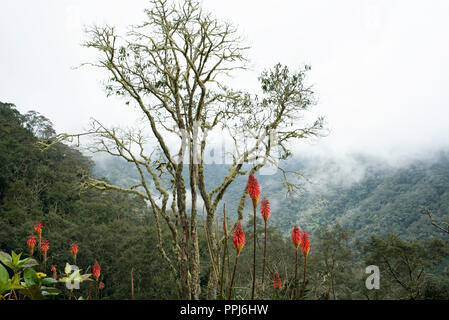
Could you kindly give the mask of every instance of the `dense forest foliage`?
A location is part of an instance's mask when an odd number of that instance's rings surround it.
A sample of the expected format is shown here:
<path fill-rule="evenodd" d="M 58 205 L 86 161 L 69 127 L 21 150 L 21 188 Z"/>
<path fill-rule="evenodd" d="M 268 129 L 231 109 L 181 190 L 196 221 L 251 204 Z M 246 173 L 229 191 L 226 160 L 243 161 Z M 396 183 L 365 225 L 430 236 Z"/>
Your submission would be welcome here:
<path fill-rule="evenodd" d="M 337 164 L 321 162 L 318 167 L 316 159 L 296 159 L 287 165 L 301 170 L 315 182 L 309 185 L 305 182 L 302 194 L 295 198 L 286 197 L 279 175 L 258 177 L 264 196 L 270 199 L 272 206 L 268 227 L 266 290 L 262 298 L 285 299 L 290 298 L 295 264 L 295 250 L 291 243 L 290 232 L 295 224 L 310 231 L 311 250 L 308 262 L 305 299 L 449 299 L 449 272 L 447 265 L 449 256 L 448 235 L 438 231 L 430 224 L 427 216 L 418 207 L 423 204 L 433 211 L 437 219 L 449 221 L 449 158 L 443 153 L 438 159 L 426 162 L 417 162 L 402 168 L 368 166 L 362 178 L 348 184 L 315 178 L 323 170 L 336 170 Z M 118 184 L 132 184 L 135 173 L 126 163 L 105 159 L 96 163 L 76 149 L 61 143 L 43 152 L 36 147 L 38 141 L 54 134 L 51 121 L 35 112 L 20 114 L 12 104 L 0 103 L 0 251 L 9 252 L 13 250 L 28 257 L 27 238 L 37 220 L 43 223 L 43 236 L 50 241 L 47 264 L 37 266 L 38 271 L 51 274 L 50 267 L 55 265 L 59 273 L 72 258 L 70 243 L 77 242 L 79 249 L 77 264 L 85 272 L 90 272 L 95 261 L 101 265 L 101 280 L 105 285 L 101 299 L 130 299 L 133 286 L 135 299 L 178 299 L 176 286 L 158 250 L 154 217 L 144 201 L 129 195 L 113 191 L 103 192 L 83 187 L 83 178 L 86 173 L 104 177 Z M 247 204 L 245 211 L 245 226 L 246 242 L 237 269 L 234 298 L 249 298 L 252 243 L 252 220 L 248 219 L 250 208 Z M 207 241 L 202 235 L 200 239 L 201 269 L 201 298 L 210 298 L 209 284 L 212 278 Z M 236 204 L 243 183 L 237 182 L 235 187 L 231 187 L 225 197 L 229 228 L 234 225 Z M 365 285 L 365 267 L 369 265 L 378 265 L 381 271 L 380 290 L 368 290 Z M 224 282 L 229 284 L 234 256 L 231 236 L 227 242 L 229 256 L 224 267 Z M 226 172 L 226 166 L 214 165 L 207 168 L 206 174 L 210 182 Z M 273 289 L 273 276 L 277 271 L 283 284 L 281 289 Z M 263 220 L 258 225 L 258 247 L 263 248 Z M 88 297 L 89 284 L 83 285 L 75 296 Z M 217 235 L 223 235 L 221 215 L 217 221 Z M 258 261 L 263 260 L 262 250 L 258 250 Z M 164 235 L 169 243 L 168 230 L 163 228 Z M 67 291 L 55 298 L 67 298 Z"/>
<path fill-rule="evenodd" d="M 39 136 L 34 133 L 50 123 L 44 118 L 31 124 L 27 115 L 22 115 L 10 104 L 1 103 L 0 108 L 0 246 L 2 251 L 28 252 L 26 240 L 36 221 L 41 221 L 44 226 L 43 234 L 50 242 L 49 256 L 46 273 L 50 274 L 50 266 L 54 265 L 61 271 L 67 262 L 72 263 L 72 258 L 69 245 L 75 241 L 79 244 L 78 264 L 85 272 L 97 259 L 102 269 L 102 281 L 106 284 L 103 294 L 104 298 L 122 299 L 130 297 L 130 272 L 134 267 L 135 297 L 151 299 L 176 297 L 176 293 L 171 283 L 170 276 L 159 256 L 155 243 L 155 234 L 151 217 L 144 202 L 132 197 L 115 192 L 103 193 L 98 191 L 81 189 L 81 179 L 84 173 L 91 170 L 93 162 L 78 151 L 63 144 L 58 145 L 43 153 L 35 147 Z"/>

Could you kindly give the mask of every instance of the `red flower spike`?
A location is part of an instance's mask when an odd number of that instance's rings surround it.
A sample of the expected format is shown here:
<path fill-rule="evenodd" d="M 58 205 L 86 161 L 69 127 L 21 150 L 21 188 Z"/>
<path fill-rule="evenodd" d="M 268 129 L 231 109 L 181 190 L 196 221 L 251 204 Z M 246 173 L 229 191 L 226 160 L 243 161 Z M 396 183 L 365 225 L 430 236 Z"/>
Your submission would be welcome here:
<path fill-rule="evenodd" d="M 32 256 L 34 252 L 34 248 L 36 243 L 36 236 L 35 236 L 32 234 L 30 234 L 27 241 L 27 245 L 30 251 L 30 256 Z"/>
<path fill-rule="evenodd" d="M 47 257 L 47 253 L 50 247 L 49 242 L 48 240 L 43 240 L 41 246 L 41 248 L 40 249 L 43 254 L 44 259 L 44 263 L 46 261 Z"/>
<path fill-rule="evenodd" d="M 106 285 L 102 282 L 100 282 L 98 286 L 99 290 L 103 290 L 105 286 Z"/>
<path fill-rule="evenodd" d="M 39 221 L 38 220 L 35 224 L 34 229 L 36 231 L 39 243 L 41 242 L 41 238 L 43 226 L 41 222 Z"/>
<path fill-rule="evenodd" d="M 76 242 L 75 242 L 71 244 L 70 245 L 70 249 L 73 256 L 76 261 L 76 258 L 79 248 Z"/>
<path fill-rule="evenodd" d="M 274 279 L 273 286 L 274 289 L 282 289 L 282 283 L 279 276 L 279 273 L 276 271 L 274 275 Z"/>
<path fill-rule="evenodd" d="M 298 250 L 298 249 L 301 244 L 301 238 L 302 238 L 300 229 L 295 225 L 293 230 L 292 233 L 292 241 L 294 245 L 296 250 Z"/>
<path fill-rule="evenodd" d="M 309 233 L 308 235 L 307 231 L 304 230 L 302 231 L 301 248 L 302 252 L 305 257 L 307 257 L 309 253 L 310 249 L 310 244 Z"/>
<path fill-rule="evenodd" d="M 239 220 L 235 229 L 233 240 L 233 244 L 236 250 L 237 256 L 239 256 L 241 251 L 245 244 L 245 235 L 242 228 L 241 223 Z"/>
<path fill-rule="evenodd" d="M 266 223 L 268 219 L 270 214 L 270 204 L 268 199 L 264 198 L 263 198 L 261 202 L 261 214 Z"/>
<path fill-rule="evenodd" d="M 248 192 L 250 197 L 253 201 L 253 204 L 257 204 L 260 194 L 260 188 L 257 180 L 254 176 L 252 172 L 250 172 L 248 180 Z"/>
<path fill-rule="evenodd" d="M 101 273 L 101 269 L 99 264 L 96 260 L 95 263 L 93 267 L 92 272 L 97 281 L 98 281 L 98 277 L 99 278 Z"/>

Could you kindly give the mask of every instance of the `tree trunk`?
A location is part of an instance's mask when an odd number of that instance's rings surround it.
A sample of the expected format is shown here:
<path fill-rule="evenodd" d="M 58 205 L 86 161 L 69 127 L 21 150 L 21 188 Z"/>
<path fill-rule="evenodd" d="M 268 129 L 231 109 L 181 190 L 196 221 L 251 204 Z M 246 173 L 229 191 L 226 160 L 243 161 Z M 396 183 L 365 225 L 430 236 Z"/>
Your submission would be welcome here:
<path fill-rule="evenodd" d="M 196 184 L 197 186 L 197 175 L 196 164 L 193 163 L 193 160 L 191 156 L 190 169 L 190 180 L 192 204 L 191 213 L 191 242 L 192 247 L 191 252 L 191 259 L 190 263 L 191 269 L 191 297 L 195 300 L 199 300 L 200 293 L 201 289 L 200 284 L 200 259 L 199 255 L 198 232 L 197 202 Z"/>

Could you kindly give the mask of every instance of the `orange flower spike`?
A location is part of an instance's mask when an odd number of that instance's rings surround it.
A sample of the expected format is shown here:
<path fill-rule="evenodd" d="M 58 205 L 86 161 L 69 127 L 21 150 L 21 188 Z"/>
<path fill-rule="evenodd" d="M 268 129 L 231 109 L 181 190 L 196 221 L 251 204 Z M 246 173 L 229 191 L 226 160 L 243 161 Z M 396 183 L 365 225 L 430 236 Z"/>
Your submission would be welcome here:
<path fill-rule="evenodd" d="M 298 249 L 301 244 L 301 238 L 302 238 L 300 229 L 295 225 L 293 230 L 292 233 L 292 241 L 294 245 L 296 250 L 298 250 Z"/>
<path fill-rule="evenodd" d="M 270 214 L 270 204 L 268 199 L 264 198 L 263 198 L 261 202 L 261 214 L 266 223 L 268 219 Z"/>
<path fill-rule="evenodd" d="M 56 280 L 57 278 L 56 270 L 56 266 L 52 265 L 51 268 L 51 270 L 53 274 L 52 273 L 52 278 Z"/>
<path fill-rule="evenodd" d="M 310 249 L 310 242 L 309 233 L 308 235 L 307 231 L 303 230 L 302 234 L 301 245 L 301 249 L 304 256 L 307 257 L 309 253 Z"/>
<path fill-rule="evenodd" d="M 75 242 L 71 244 L 70 245 L 70 249 L 75 261 L 76 261 L 77 254 L 79 250 L 79 248 L 76 242 Z"/>
<path fill-rule="evenodd" d="M 102 282 L 100 282 L 98 286 L 99 290 L 103 290 L 105 286 L 106 285 Z"/>
<path fill-rule="evenodd" d="M 237 256 L 239 256 L 241 251 L 245 244 L 245 235 L 242 228 L 241 223 L 239 220 L 238 222 L 234 232 L 233 243 L 237 253 Z"/>
<path fill-rule="evenodd" d="M 99 278 L 101 273 L 101 269 L 99 264 L 96 260 L 95 263 L 93 267 L 92 272 L 96 280 L 98 281 L 98 277 Z"/>
<path fill-rule="evenodd" d="M 279 276 L 279 273 L 276 271 L 274 275 L 274 279 L 273 286 L 274 289 L 282 289 L 282 283 Z"/>
<path fill-rule="evenodd" d="M 27 245 L 30 251 L 30 256 L 33 256 L 35 244 L 36 244 L 36 236 L 33 235 L 33 234 L 29 234 L 31 235 L 29 236 L 27 241 Z"/>
<path fill-rule="evenodd" d="M 48 240 L 43 240 L 42 244 L 41 245 L 41 251 L 43 254 L 44 258 L 44 262 L 46 261 L 47 257 L 47 253 L 50 247 L 49 242 Z"/>
<path fill-rule="evenodd" d="M 254 176 L 252 172 L 250 172 L 248 180 L 248 192 L 253 202 L 254 207 L 256 207 L 259 199 L 260 193 L 260 188 L 257 180 Z"/>
<path fill-rule="evenodd" d="M 38 220 L 35 224 L 34 229 L 36 231 L 39 243 L 41 243 L 41 239 L 42 231 L 43 227 L 41 222 L 39 221 Z"/>

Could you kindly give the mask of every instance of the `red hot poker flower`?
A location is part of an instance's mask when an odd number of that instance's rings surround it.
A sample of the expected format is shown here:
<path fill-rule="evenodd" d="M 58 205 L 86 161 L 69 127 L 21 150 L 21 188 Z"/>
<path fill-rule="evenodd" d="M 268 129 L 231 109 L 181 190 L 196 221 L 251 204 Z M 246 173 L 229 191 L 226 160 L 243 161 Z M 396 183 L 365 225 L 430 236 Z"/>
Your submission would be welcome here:
<path fill-rule="evenodd" d="M 305 257 L 307 257 L 309 253 L 310 249 L 310 244 L 309 233 L 308 235 L 307 231 L 304 230 L 302 231 L 301 248 L 302 252 Z"/>
<path fill-rule="evenodd" d="M 27 245 L 29 248 L 30 252 L 30 256 L 33 256 L 35 244 L 36 244 L 36 236 L 35 236 L 32 234 L 30 234 L 27 241 Z"/>
<path fill-rule="evenodd" d="M 76 258 L 78 251 L 78 246 L 76 242 L 75 242 L 71 244 L 70 245 L 70 249 L 73 256 L 76 262 Z"/>
<path fill-rule="evenodd" d="M 274 279 L 273 288 L 276 289 L 281 289 L 282 287 L 282 283 L 279 276 L 279 273 L 276 271 L 274 275 Z"/>
<path fill-rule="evenodd" d="M 241 251 L 245 244 L 245 235 L 242 228 L 241 223 L 239 220 L 238 222 L 234 232 L 233 243 L 237 253 L 237 256 L 239 256 Z"/>
<path fill-rule="evenodd" d="M 103 290 L 105 286 L 106 285 L 102 282 L 100 282 L 98 286 L 99 290 Z"/>
<path fill-rule="evenodd" d="M 252 172 L 250 172 L 248 180 L 248 192 L 250 196 L 250 197 L 253 201 L 253 204 L 257 204 L 260 194 L 260 188 L 257 180 L 254 176 Z"/>
<path fill-rule="evenodd" d="M 93 267 L 92 272 L 97 281 L 100 276 L 101 270 L 99 263 L 96 260 L 95 263 Z"/>
<path fill-rule="evenodd" d="M 294 245 L 297 251 L 301 243 L 301 232 L 299 228 L 295 225 L 293 230 L 292 233 L 292 241 Z"/>
<path fill-rule="evenodd" d="M 52 278 L 56 280 L 57 278 L 56 270 L 56 266 L 52 265 L 51 268 L 51 270 L 53 274 L 52 273 Z"/>
<path fill-rule="evenodd" d="M 45 262 L 47 258 L 47 253 L 49 249 L 50 245 L 49 246 L 49 241 L 47 240 L 43 240 L 42 244 L 41 245 L 41 249 L 40 247 L 42 254 L 43 252 L 44 262 Z"/>
<path fill-rule="evenodd" d="M 266 223 L 268 219 L 270 214 L 270 204 L 268 199 L 264 198 L 263 198 L 261 202 L 261 214 Z"/>
<path fill-rule="evenodd" d="M 38 220 L 35 224 L 34 229 L 36 231 L 38 238 L 39 244 L 41 241 L 41 236 L 43 227 L 41 222 L 39 221 Z"/>

